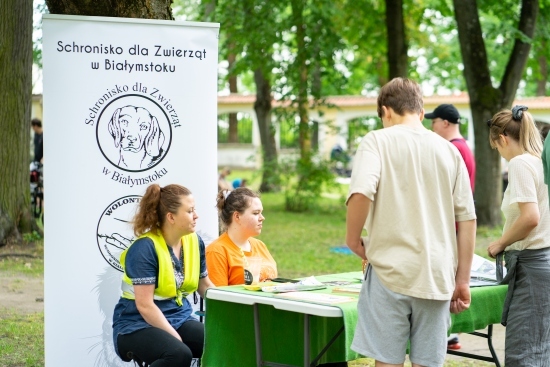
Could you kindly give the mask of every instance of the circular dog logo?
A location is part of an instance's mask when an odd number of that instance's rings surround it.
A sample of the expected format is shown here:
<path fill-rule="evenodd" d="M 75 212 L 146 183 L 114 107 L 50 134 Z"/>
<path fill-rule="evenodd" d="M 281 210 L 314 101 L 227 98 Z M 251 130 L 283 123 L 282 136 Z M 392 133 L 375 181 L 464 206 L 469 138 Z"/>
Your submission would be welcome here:
<path fill-rule="evenodd" d="M 160 163 L 170 148 L 171 142 L 172 128 L 168 116 L 162 107 L 154 100 L 142 95 L 134 94 L 128 94 L 114 99 L 106 105 L 99 116 L 96 127 L 96 135 L 99 148 L 105 158 L 112 164 L 122 170 L 132 172 L 141 172 L 150 169 Z"/>
<path fill-rule="evenodd" d="M 109 204 L 100 217 L 97 228 L 97 241 L 99 249 L 104 259 L 116 270 L 123 271 L 119 261 L 121 252 L 130 246 L 134 239 L 134 235 L 130 222 L 141 199 L 141 196 L 135 195 L 129 195 L 118 199 Z"/>

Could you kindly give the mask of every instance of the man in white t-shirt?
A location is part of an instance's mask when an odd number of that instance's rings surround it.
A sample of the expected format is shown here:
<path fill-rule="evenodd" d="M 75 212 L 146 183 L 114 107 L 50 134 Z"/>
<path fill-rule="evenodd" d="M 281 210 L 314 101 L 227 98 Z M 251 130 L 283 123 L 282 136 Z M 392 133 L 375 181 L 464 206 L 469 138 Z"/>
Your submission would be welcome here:
<path fill-rule="evenodd" d="M 422 95 L 419 85 L 413 81 L 396 77 L 382 88 L 377 102 L 384 129 L 368 133 L 362 141 L 355 156 L 348 198 L 346 242 L 352 251 L 369 262 L 358 304 L 358 320 L 352 349 L 359 353 L 376 359 L 378 366 L 404 363 L 408 339 L 410 343 L 410 359 L 413 365 L 435 366 L 444 364 L 447 346 L 447 331 L 450 325 L 450 312 L 458 313 L 468 308 L 470 303 L 469 281 L 471 264 L 475 245 L 476 217 L 468 173 L 458 150 L 448 141 L 422 126 L 424 114 Z M 370 239 L 364 248 L 361 233 L 364 226 Z M 458 234 L 454 223 L 458 222 Z"/>

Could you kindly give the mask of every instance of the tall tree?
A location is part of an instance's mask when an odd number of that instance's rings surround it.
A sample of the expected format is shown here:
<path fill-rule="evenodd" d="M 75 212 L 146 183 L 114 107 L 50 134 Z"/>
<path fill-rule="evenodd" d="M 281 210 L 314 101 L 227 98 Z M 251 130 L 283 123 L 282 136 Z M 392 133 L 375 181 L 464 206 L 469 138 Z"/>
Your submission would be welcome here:
<path fill-rule="evenodd" d="M 262 147 L 262 158 L 263 162 L 262 179 L 260 190 L 264 192 L 271 192 L 280 190 L 280 184 L 278 164 L 278 156 L 275 138 L 275 129 L 272 118 L 272 84 L 273 48 L 277 38 L 277 28 L 274 22 L 278 14 L 277 4 L 262 1 L 255 6 L 248 0 L 245 6 L 245 13 L 247 18 L 251 16 L 258 17 L 257 20 L 263 20 L 265 25 L 261 36 L 250 40 L 248 51 L 255 50 L 255 56 L 250 55 L 249 66 L 253 67 L 256 90 L 256 99 L 254 103 L 254 108 L 256 113 Z M 245 21 L 244 32 L 252 33 L 254 25 Z"/>
<path fill-rule="evenodd" d="M 407 77 L 408 73 L 408 45 L 405 30 L 405 24 L 403 14 L 403 0 L 386 0 L 386 20 L 387 37 L 388 51 L 387 49 L 389 68 L 389 80 L 390 80 L 396 77 Z"/>
<path fill-rule="evenodd" d="M 228 143 L 238 143 L 238 122 L 237 113 L 229 113 Z M 228 47 L 228 54 L 227 58 L 228 64 L 228 69 L 231 70 L 235 64 L 236 60 L 236 54 L 232 51 L 235 47 L 231 42 Z M 231 73 L 228 78 L 229 90 L 232 95 L 238 93 L 237 79 L 237 75 Z"/>
<path fill-rule="evenodd" d="M 256 86 L 256 99 L 254 103 L 254 107 L 257 117 L 262 147 L 263 166 L 262 177 L 262 181 L 260 187 L 260 191 L 265 192 L 279 191 L 278 164 L 278 158 L 275 140 L 274 128 L 272 124 L 272 118 L 271 114 L 272 106 L 272 88 L 269 76 L 271 74 L 259 68 L 254 71 L 254 78 Z"/>
<path fill-rule="evenodd" d="M 526 77 L 526 95 L 546 96 L 548 92 L 548 86 L 549 69 L 548 60 L 550 57 L 550 45 L 547 40 L 550 36 L 550 26 L 549 22 L 550 18 L 550 5 L 547 0 L 545 2 L 541 3 L 532 53 L 532 57 L 528 61 L 528 68 L 530 72 Z"/>
<path fill-rule="evenodd" d="M 284 47 L 292 56 L 285 62 L 281 63 L 281 77 L 278 84 L 283 99 L 291 103 L 295 110 L 299 120 L 298 127 L 300 154 L 301 163 L 306 166 L 310 166 L 313 149 L 313 143 L 312 138 L 317 127 L 316 122 L 309 119 L 309 110 L 324 104 L 323 97 L 327 96 L 327 90 L 334 90 L 334 87 L 325 88 L 333 83 L 337 86 L 343 78 L 343 73 L 335 68 L 335 61 L 345 48 L 342 36 L 336 26 L 341 6 L 336 2 L 325 0 L 317 0 L 313 7 L 313 2 L 305 0 L 288 0 L 290 13 L 284 22 L 288 24 L 283 38 L 285 42 Z"/>
<path fill-rule="evenodd" d="M 0 246 L 12 239 L 19 240 L 21 232 L 27 231 L 31 228 L 30 199 L 29 185 L 30 141 L 29 137 L 31 112 L 32 68 L 33 55 L 32 50 L 32 21 L 33 7 L 31 1 L 3 0 L 0 4 L 0 119 L 2 126 L 0 140 Z"/>
<path fill-rule="evenodd" d="M 309 91 L 308 87 L 309 81 L 308 49 L 305 47 L 309 47 L 306 42 L 306 29 L 307 25 L 304 16 L 304 0 L 291 1 L 292 17 L 292 24 L 296 31 L 295 37 L 296 41 L 296 54 L 294 63 L 295 67 L 295 82 L 296 88 L 295 92 L 297 109 L 299 121 L 299 138 L 300 154 L 301 160 L 307 163 L 311 158 L 311 134 L 309 126 Z"/>
<path fill-rule="evenodd" d="M 476 0 L 453 0 L 464 69 L 464 75 L 469 93 L 471 110 L 474 124 L 477 172 L 475 197 L 479 224 L 495 226 L 501 223 L 501 214 L 499 209 L 502 196 L 502 185 L 499 154 L 490 148 L 488 141 L 488 131 L 485 121 L 491 118 L 500 109 L 510 107 L 515 97 L 518 86 L 523 74 L 531 46 L 530 41 L 534 34 L 539 8 L 539 0 L 522 0 L 517 30 L 512 51 L 509 56 L 505 70 L 498 87 L 494 87 L 492 83 L 494 77 L 491 73 L 489 66 L 484 38 L 481 27 Z"/>
<path fill-rule="evenodd" d="M 256 92 L 256 99 L 254 106 L 260 134 L 263 166 L 260 190 L 264 192 L 278 191 L 280 185 L 278 175 L 278 155 L 275 140 L 275 127 L 272 121 L 272 103 L 273 97 L 272 84 L 273 76 L 272 71 L 276 65 L 273 59 L 274 46 L 281 42 L 280 36 L 281 32 L 280 15 L 281 0 L 220 0 L 217 4 L 214 20 L 224 24 L 221 30 L 224 40 L 221 45 L 222 56 L 231 59 L 230 55 L 235 55 L 236 59 L 229 71 L 230 77 L 249 72 L 253 73 Z"/>
<path fill-rule="evenodd" d="M 83 15 L 94 16 L 105 16 L 135 18 L 173 20 L 171 6 L 172 0 L 96 0 L 92 1 L 88 0 L 45 0 L 51 14 Z"/>

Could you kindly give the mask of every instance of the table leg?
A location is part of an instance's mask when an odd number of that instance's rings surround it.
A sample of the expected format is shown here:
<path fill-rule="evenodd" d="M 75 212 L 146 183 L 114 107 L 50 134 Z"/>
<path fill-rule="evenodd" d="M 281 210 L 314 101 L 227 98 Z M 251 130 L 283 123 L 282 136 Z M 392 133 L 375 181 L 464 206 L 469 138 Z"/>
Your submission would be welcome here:
<path fill-rule="evenodd" d="M 447 353 L 450 354 L 468 358 L 491 362 L 495 363 L 496 367 L 500 367 L 500 363 L 495 351 L 492 343 L 493 325 L 489 324 L 487 334 L 482 333 L 478 332 L 473 332 L 469 333 L 469 334 L 485 338 L 487 339 L 488 347 L 491 353 L 491 357 L 487 357 L 473 354 L 467 353 L 451 350 L 447 350 Z"/>
<path fill-rule="evenodd" d="M 492 343 L 493 326 L 491 323 L 488 327 L 488 331 L 487 336 L 489 349 L 494 359 L 496 367 L 500 367 L 500 364 L 497 356 Z"/>
<path fill-rule="evenodd" d="M 329 348 L 343 332 L 345 330 L 345 326 L 342 326 L 339 330 L 327 344 L 321 351 L 318 355 L 311 363 L 311 367 L 317 366 L 318 361 L 319 361 L 324 354 Z M 347 363 L 343 362 L 343 365 L 344 363 L 347 367 Z"/>
<path fill-rule="evenodd" d="M 261 339 L 260 328 L 259 315 L 258 304 L 255 303 L 253 306 L 254 321 L 254 325 L 256 346 L 256 363 L 257 367 L 261 367 L 263 365 L 262 360 L 262 352 Z"/>
<path fill-rule="evenodd" d="M 310 357 L 310 315 L 304 313 L 304 367 L 313 367 L 330 346 L 343 331 L 344 327 L 341 328 L 325 347 L 313 362 L 311 362 Z M 253 305 L 254 324 L 256 351 L 256 366 L 261 367 L 265 366 L 272 367 L 294 367 L 294 366 L 272 362 L 263 362 L 262 354 L 261 335 L 258 304 Z"/>
<path fill-rule="evenodd" d="M 308 314 L 304 314 L 304 367 L 310 367 L 310 341 L 309 316 Z"/>

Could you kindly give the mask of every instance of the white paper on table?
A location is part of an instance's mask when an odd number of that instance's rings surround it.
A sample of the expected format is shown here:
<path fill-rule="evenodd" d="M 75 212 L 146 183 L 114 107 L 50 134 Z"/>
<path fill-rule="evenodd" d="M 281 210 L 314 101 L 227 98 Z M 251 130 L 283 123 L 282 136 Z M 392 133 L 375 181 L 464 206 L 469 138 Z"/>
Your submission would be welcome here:
<path fill-rule="evenodd" d="M 474 254 L 471 270 L 470 282 L 470 286 L 474 286 L 493 285 L 497 284 L 496 273 L 496 264 L 493 262 L 482 257 L 478 255 Z M 506 274 L 506 268 L 503 267 L 503 276 L 507 275 Z"/>
<path fill-rule="evenodd" d="M 320 282 L 313 276 L 301 280 L 297 283 L 283 283 L 279 285 L 273 286 L 266 286 L 262 287 L 262 292 L 275 293 L 302 291 L 323 289 L 327 286 Z"/>

